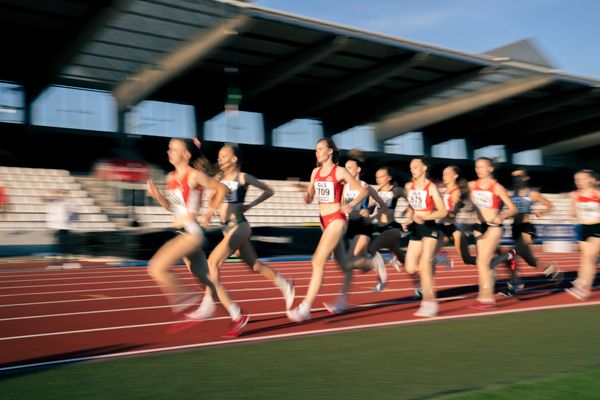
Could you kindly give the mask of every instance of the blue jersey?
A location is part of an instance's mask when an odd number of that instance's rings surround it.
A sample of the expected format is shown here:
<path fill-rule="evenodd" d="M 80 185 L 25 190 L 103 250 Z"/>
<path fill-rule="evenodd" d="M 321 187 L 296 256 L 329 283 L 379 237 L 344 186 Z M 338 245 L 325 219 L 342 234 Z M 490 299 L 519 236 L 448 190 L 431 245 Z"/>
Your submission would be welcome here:
<path fill-rule="evenodd" d="M 519 191 L 515 191 L 510 197 L 518 211 L 518 214 L 522 215 L 526 215 L 531 214 L 532 204 L 533 206 L 533 201 L 530 195 L 531 191 L 527 190 L 526 194 L 522 196 L 519 195 Z"/>

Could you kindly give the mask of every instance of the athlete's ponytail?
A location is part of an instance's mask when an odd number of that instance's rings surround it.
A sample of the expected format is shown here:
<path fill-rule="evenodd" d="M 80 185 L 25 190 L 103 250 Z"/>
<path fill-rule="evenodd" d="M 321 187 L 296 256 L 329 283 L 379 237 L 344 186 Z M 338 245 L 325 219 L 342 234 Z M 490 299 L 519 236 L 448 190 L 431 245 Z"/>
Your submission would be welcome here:
<path fill-rule="evenodd" d="M 197 169 L 202 171 L 211 176 L 215 174 L 216 170 L 213 165 L 204 155 L 201 150 L 201 142 L 196 138 L 173 138 L 173 140 L 178 140 L 182 141 L 185 145 L 187 150 L 191 156 L 189 161 L 189 165 Z"/>

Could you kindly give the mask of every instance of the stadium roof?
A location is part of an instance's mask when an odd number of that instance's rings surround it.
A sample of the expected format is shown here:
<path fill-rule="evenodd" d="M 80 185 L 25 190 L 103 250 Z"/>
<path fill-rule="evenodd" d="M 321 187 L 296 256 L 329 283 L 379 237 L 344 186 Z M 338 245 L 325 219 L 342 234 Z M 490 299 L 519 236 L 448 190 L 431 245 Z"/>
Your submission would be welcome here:
<path fill-rule="evenodd" d="M 195 105 L 200 118 L 206 120 L 223 111 L 225 102 L 237 102 L 241 93 L 240 110 L 264 113 L 266 127 L 274 128 L 295 118 L 313 118 L 321 120 L 326 134 L 335 134 L 357 125 L 373 124 L 377 138 L 383 140 L 410 131 L 423 131 L 426 141 L 431 144 L 455 138 L 467 138 L 473 147 L 502 143 L 514 151 L 545 146 L 553 154 L 598 146 L 600 141 L 600 81 L 555 70 L 528 40 L 483 54 L 473 54 L 370 32 L 273 10 L 234 0 L 97 0 L 26 1 L 0 0 L 0 32 L 5 39 L 5 56 L 0 67 L 0 79 L 24 84 L 29 101 L 51 83 L 113 91 L 120 109 L 124 110 L 147 98 Z"/>

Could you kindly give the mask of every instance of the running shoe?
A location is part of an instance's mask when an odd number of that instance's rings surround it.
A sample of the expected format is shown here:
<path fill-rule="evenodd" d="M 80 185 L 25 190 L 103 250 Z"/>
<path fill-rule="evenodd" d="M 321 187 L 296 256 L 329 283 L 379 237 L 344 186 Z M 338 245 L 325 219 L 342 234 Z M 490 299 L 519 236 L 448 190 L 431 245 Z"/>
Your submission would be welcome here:
<path fill-rule="evenodd" d="M 395 254 L 390 260 L 389 262 L 392 266 L 397 272 L 401 272 L 402 268 L 402 264 Z"/>
<path fill-rule="evenodd" d="M 222 337 L 225 338 L 235 338 L 241 335 L 242 331 L 244 328 L 248 323 L 250 319 L 251 318 L 247 315 L 242 315 L 240 319 L 237 321 L 233 321 L 231 324 L 229 331 L 225 333 Z"/>
<path fill-rule="evenodd" d="M 372 290 L 371 292 L 376 293 L 382 292 L 385 288 L 386 284 L 387 283 L 380 280 L 379 279 L 377 283 L 375 286 Z"/>
<path fill-rule="evenodd" d="M 189 329 L 201 324 L 205 320 L 191 318 L 186 315 L 184 315 L 181 317 L 166 329 L 166 334 L 169 335 L 175 334 Z"/>
<path fill-rule="evenodd" d="M 216 307 L 211 297 L 210 300 L 206 300 L 209 298 L 205 298 L 197 309 L 185 315 L 190 319 L 203 321 L 211 318 L 215 311 Z"/>
<path fill-rule="evenodd" d="M 372 260 L 374 266 L 380 282 L 384 287 L 387 281 L 387 271 L 385 265 L 384 259 L 383 258 L 379 252 L 376 252 Z"/>
<path fill-rule="evenodd" d="M 174 313 L 181 313 L 194 306 L 201 300 L 201 295 L 197 293 L 190 293 L 182 296 L 177 299 L 173 305 L 172 303 L 172 309 Z"/>
<path fill-rule="evenodd" d="M 585 301 L 589 299 L 591 295 L 590 291 L 582 287 L 576 279 L 572 284 L 573 285 L 572 287 L 565 290 L 566 292 L 579 300 Z"/>
<path fill-rule="evenodd" d="M 311 315 L 310 308 L 306 303 L 302 302 L 297 308 L 287 311 L 287 316 L 291 321 L 296 322 L 301 322 L 306 321 L 311 319 Z"/>
<path fill-rule="evenodd" d="M 285 281 L 284 285 L 280 288 L 284 296 L 286 306 L 286 310 L 289 310 L 292 306 L 294 301 L 295 295 L 295 290 L 293 278 Z"/>
<path fill-rule="evenodd" d="M 414 313 L 414 316 L 421 317 L 433 317 L 437 316 L 439 308 L 437 301 L 422 301 L 420 306 L 418 310 Z"/>
<path fill-rule="evenodd" d="M 486 301 L 484 302 L 480 300 L 477 300 L 475 304 L 470 307 L 470 308 L 482 311 L 490 311 L 496 309 L 496 303 L 493 301 Z"/>
<path fill-rule="evenodd" d="M 508 292 L 512 295 L 516 295 L 519 294 L 519 291 L 523 290 L 525 286 L 524 281 L 523 283 L 520 279 L 516 279 L 514 280 L 510 280 L 506 281 L 507 288 Z"/>
<path fill-rule="evenodd" d="M 327 302 L 323 303 L 324 306 L 329 313 L 333 315 L 341 314 L 345 313 L 348 309 L 347 300 L 346 296 L 342 295 L 340 295 L 336 301 L 332 303 L 333 302 Z"/>
<path fill-rule="evenodd" d="M 557 268 L 554 264 L 550 264 L 550 265 L 544 272 L 545 276 L 547 277 L 556 284 L 561 283 L 564 278 L 564 273 Z"/>

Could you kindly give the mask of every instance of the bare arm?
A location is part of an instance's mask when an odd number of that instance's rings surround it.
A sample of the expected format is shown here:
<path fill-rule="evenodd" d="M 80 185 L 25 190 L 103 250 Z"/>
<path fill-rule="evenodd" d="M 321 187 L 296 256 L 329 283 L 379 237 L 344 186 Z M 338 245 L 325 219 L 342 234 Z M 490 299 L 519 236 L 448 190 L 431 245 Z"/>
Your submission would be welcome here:
<path fill-rule="evenodd" d="M 202 215 L 201 224 L 206 227 L 209 223 L 211 218 L 217 214 L 217 208 L 221 203 L 227 192 L 227 187 L 214 178 L 209 176 L 202 171 L 196 170 L 192 176 L 193 181 L 195 185 L 199 185 L 207 189 L 211 189 L 214 193 L 209 202 L 209 209 Z"/>
<path fill-rule="evenodd" d="M 577 219 L 577 196 L 576 192 L 572 192 L 570 193 L 571 207 L 571 214 L 573 219 Z"/>
<path fill-rule="evenodd" d="M 311 174 L 311 177 L 310 182 L 307 188 L 306 189 L 304 200 L 306 204 L 311 204 L 314 198 L 315 193 L 314 182 L 316 174 L 318 168 L 314 168 Z"/>
<path fill-rule="evenodd" d="M 422 217 L 425 220 L 436 220 L 447 216 L 448 212 L 445 207 L 443 200 L 437 188 L 434 184 L 430 184 L 428 191 L 433 198 L 436 209 L 428 214 Z"/>
<path fill-rule="evenodd" d="M 375 203 L 379 205 L 380 210 L 386 211 L 388 208 L 387 204 L 382 200 L 375 189 L 369 185 L 367 185 L 366 188 L 368 192 L 368 195 L 373 199 Z"/>
<path fill-rule="evenodd" d="M 536 217 L 540 217 L 551 212 L 553 208 L 553 203 L 545 197 L 539 192 L 535 191 L 536 192 L 532 192 L 531 196 L 533 201 L 535 202 L 539 202 L 543 205 L 545 206 L 545 210 L 537 210 L 533 212 Z"/>
<path fill-rule="evenodd" d="M 157 185 L 150 179 L 148 179 L 147 182 L 147 191 L 149 195 L 153 198 L 165 209 L 169 211 L 170 211 L 170 205 L 166 198 L 164 196 L 160 191 Z"/>
<path fill-rule="evenodd" d="M 248 174 L 243 174 L 243 178 L 246 184 L 249 185 L 255 186 L 263 191 L 259 197 L 258 197 L 250 203 L 244 206 L 244 211 L 245 211 L 261 203 L 274 195 L 274 191 L 271 187 L 259 180 L 253 176 Z"/>
<path fill-rule="evenodd" d="M 406 230 L 407 230 L 408 225 L 412 222 L 413 222 L 414 210 L 410 205 L 404 210 L 404 213 L 405 221 L 402 225 L 405 231 Z"/>
<path fill-rule="evenodd" d="M 514 204 L 510 198 L 507 191 L 502 185 L 498 184 L 495 189 L 495 194 L 498 195 L 503 202 L 506 208 L 493 220 L 497 223 L 502 223 L 506 219 L 512 217 L 517 214 L 517 210 Z M 499 219 L 499 222 L 495 221 Z"/>
<path fill-rule="evenodd" d="M 455 218 L 459 211 L 464 205 L 464 204 L 461 199 L 461 194 L 460 190 L 459 190 L 452 193 L 452 199 L 454 206 L 452 210 L 449 210 L 448 214 L 451 218 Z"/>

